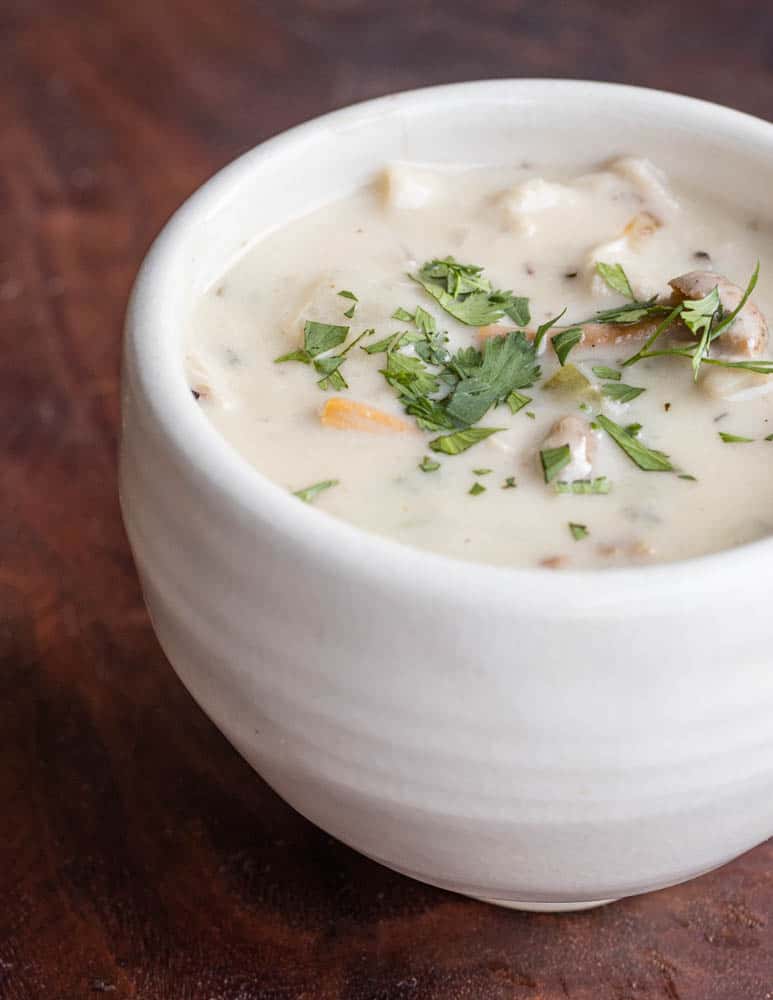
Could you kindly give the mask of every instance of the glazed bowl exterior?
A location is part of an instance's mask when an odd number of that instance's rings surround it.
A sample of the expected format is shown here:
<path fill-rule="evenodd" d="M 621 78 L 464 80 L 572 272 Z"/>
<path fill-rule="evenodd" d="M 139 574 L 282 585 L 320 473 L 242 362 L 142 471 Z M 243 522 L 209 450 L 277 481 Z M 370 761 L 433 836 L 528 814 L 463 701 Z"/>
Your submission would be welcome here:
<path fill-rule="evenodd" d="M 499 568 L 450 560 L 372 536 L 297 501 L 249 466 L 211 426 L 192 398 L 184 377 L 181 342 L 196 298 L 257 236 L 368 181 L 389 160 L 496 163 L 518 160 L 583 167 L 620 153 L 648 154 L 670 172 L 750 206 L 773 187 L 773 126 L 726 109 L 663 93 L 602 84 L 529 80 L 484 82 L 428 89 L 361 104 L 308 123 L 258 147 L 218 174 L 179 210 L 152 248 L 137 280 L 126 324 L 120 488 L 125 523 L 158 639 L 186 687 L 235 747 L 288 803 L 334 836 L 396 870 L 458 892 L 532 908 L 560 909 L 674 884 L 727 861 L 773 834 L 773 543 L 767 540 L 709 557 L 666 565 L 585 573 Z"/>

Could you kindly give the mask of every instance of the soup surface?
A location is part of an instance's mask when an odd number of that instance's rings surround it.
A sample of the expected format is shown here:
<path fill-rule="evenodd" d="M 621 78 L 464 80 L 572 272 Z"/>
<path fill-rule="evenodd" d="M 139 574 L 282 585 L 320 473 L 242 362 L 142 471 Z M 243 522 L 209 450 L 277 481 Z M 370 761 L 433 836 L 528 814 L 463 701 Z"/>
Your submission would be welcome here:
<path fill-rule="evenodd" d="M 765 318 L 772 306 L 773 241 L 765 221 L 671 183 L 647 160 L 626 157 L 574 176 L 529 166 L 445 170 L 413 164 L 393 164 L 371 185 L 261 238 L 198 302 L 186 343 L 187 374 L 198 405 L 229 443 L 266 475 L 303 500 L 368 530 L 450 556 L 505 565 L 593 568 L 678 559 L 741 544 L 773 531 L 773 399 Z M 758 260 L 762 279 L 744 300 Z"/>

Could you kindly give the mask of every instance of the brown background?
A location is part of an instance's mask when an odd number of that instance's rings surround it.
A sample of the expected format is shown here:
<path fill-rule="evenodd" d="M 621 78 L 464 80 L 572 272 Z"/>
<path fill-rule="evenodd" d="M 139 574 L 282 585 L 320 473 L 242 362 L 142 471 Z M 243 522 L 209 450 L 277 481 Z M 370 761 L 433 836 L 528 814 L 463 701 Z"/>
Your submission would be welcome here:
<path fill-rule="evenodd" d="M 773 8 L 763 3 L 485 2 L 219 2 L 215 0 L 1 0 L 0 16 L 0 484 L 0 997 L 75 1000 L 100 994 L 161 1000 L 516 998 L 592 1000 L 763 1000 L 773 997 L 773 843 L 687 886 L 574 917 L 533 917 L 498 910 L 408 881 L 358 856 L 304 822 L 270 792 L 221 738 L 178 683 L 150 632 L 121 527 L 115 493 L 118 355 L 122 312 L 133 274 L 151 238 L 174 207 L 216 168 L 272 132 L 349 101 L 426 83 L 509 74 L 579 76 L 650 84 L 719 100 L 764 116 L 773 109 Z"/>

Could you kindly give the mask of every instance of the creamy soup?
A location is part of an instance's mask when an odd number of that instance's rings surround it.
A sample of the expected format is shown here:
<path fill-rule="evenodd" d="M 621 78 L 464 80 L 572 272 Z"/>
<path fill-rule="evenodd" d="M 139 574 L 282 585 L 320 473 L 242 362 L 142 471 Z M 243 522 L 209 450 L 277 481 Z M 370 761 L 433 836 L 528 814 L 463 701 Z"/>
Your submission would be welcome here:
<path fill-rule="evenodd" d="M 773 400 L 765 316 L 773 306 L 768 276 L 773 272 L 773 241 L 765 221 L 672 182 L 647 160 L 626 157 L 573 176 L 530 165 L 450 170 L 410 164 L 393 164 L 371 185 L 259 239 L 198 302 L 185 346 L 189 383 L 199 406 L 225 439 L 259 470 L 304 501 L 372 532 L 454 557 L 507 565 L 590 568 L 679 559 L 748 542 L 773 530 Z M 762 278 L 750 292 L 757 260 Z"/>

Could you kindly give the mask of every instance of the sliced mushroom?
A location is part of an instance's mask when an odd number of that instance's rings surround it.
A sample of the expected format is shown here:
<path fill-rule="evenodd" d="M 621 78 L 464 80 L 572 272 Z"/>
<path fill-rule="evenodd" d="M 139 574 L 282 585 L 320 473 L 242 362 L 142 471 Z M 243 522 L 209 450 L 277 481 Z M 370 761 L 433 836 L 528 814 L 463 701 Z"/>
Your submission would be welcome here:
<path fill-rule="evenodd" d="M 594 348 L 643 341 L 657 329 L 658 321 L 646 320 L 641 322 L 628 324 L 614 323 L 582 323 L 583 335 L 578 346 L 588 348 Z M 513 332 L 513 328 L 497 324 L 493 324 L 478 328 L 478 336 L 481 341 Z M 553 327 L 547 336 L 551 338 L 568 327 Z M 534 330 L 523 331 L 528 339 L 533 340 L 536 335 Z"/>
<path fill-rule="evenodd" d="M 581 418 L 574 415 L 567 415 L 556 422 L 542 445 L 542 449 L 558 448 L 568 445 L 570 452 L 570 461 L 561 471 L 561 480 L 588 479 L 592 471 L 596 448 L 596 440 L 588 423 Z"/>
<path fill-rule="evenodd" d="M 753 302 L 748 301 L 729 328 L 717 338 L 716 345 L 724 353 L 748 356 L 758 355 L 766 346 L 768 333 L 765 316 Z M 722 276 L 710 271 L 696 270 L 674 278 L 669 283 L 674 292 L 674 303 L 684 300 L 697 300 L 707 296 L 716 286 L 724 312 L 728 315 L 740 305 L 744 292 L 741 288 Z"/>

